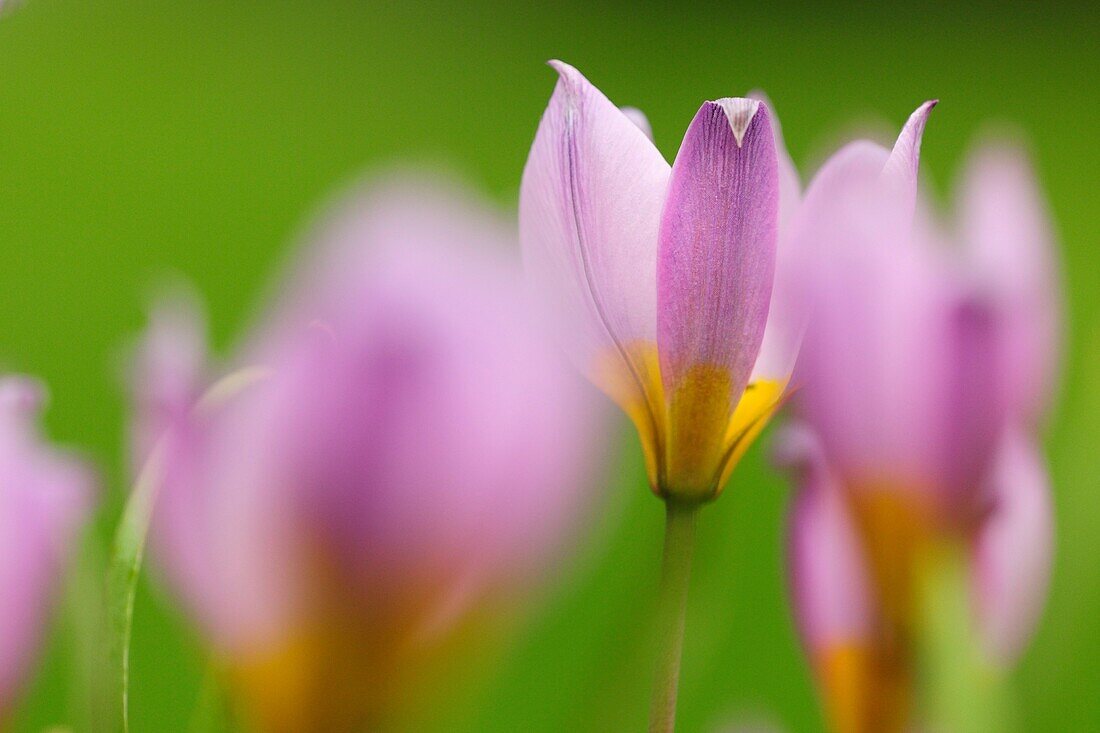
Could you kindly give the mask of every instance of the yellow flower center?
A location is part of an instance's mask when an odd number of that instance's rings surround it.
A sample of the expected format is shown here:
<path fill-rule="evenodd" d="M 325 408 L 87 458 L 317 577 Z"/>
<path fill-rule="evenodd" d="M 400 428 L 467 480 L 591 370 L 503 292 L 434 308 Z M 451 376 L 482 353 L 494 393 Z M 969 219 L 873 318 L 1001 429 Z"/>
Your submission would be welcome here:
<path fill-rule="evenodd" d="M 710 365 L 698 365 L 689 370 L 672 394 L 666 396 L 661 377 L 656 344 L 651 342 L 632 342 L 624 347 L 630 365 L 625 367 L 619 351 L 609 351 L 598 360 L 591 374 L 592 381 L 615 401 L 635 424 L 642 444 L 651 485 L 658 495 L 694 502 L 711 500 L 718 495 L 741 457 L 763 429 L 779 406 L 786 388 L 786 380 L 758 380 L 749 384 L 738 400 L 733 400 L 728 370 Z"/>

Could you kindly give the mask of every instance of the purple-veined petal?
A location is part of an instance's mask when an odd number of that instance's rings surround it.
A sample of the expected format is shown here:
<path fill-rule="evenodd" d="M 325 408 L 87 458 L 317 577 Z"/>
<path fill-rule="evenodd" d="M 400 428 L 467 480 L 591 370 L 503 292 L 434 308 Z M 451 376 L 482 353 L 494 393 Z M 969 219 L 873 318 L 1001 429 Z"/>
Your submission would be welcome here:
<path fill-rule="evenodd" d="M 728 399 L 738 400 L 747 382 L 764 332 L 774 273 L 778 204 L 778 179 L 775 143 L 766 106 L 756 100 L 725 99 L 704 104 L 689 128 L 674 165 L 661 225 L 658 271 L 658 338 L 662 377 L 667 394 L 674 395 L 695 367 L 728 374 Z"/>
<path fill-rule="evenodd" d="M 996 463 L 988 485 L 992 511 L 981 527 L 974 546 L 975 583 L 974 593 L 979 629 L 989 654 L 999 663 L 1009 664 L 1017 657 L 1030 637 L 1045 604 L 1053 551 L 1053 515 L 1047 471 L 1038 447 L 1021 427 L 1008 429 L 1001 443 Z"/>
<path fill-rule="evenodd" d="M 661 377 L 667 399 L 669 432 L 667 489 L 673 494 L 703 496 L 717 490 L 725 448 L 722 438 L 731 415 L 747 385 L 761 346 L 773 284 L 778 223 L 778 177 L 775 142 L 766 105 L 756 100 L 730 98 L 704 103 L 689 127 L 674 164 L 661 222 L 658 267 L 658 349 Z"/>
<path fill-rule="evenodd" d="M 1056 381 L 1061 338 L 1060 327 L 1062 307 L 1059 268 L 1049 220 L 1031 168 L 1024 151 L 1002 144 L 978 149 L 967 166 L 960 193 L 959 210 L 961 234 L 973 275 L 1008 321 L 1004 339 L 1007 399 L 1025 421 L 1036 422 L 1047 406 Z"/>
<path fill-rule="evenodd" d="M 574 68 L 554 60 L 560 78 L 541 121 L 525 167 L 520 191 L 519 226 L 526 270 L 537 291 L 548 304 L 573 359 L 585 373 L 626 407 L 651 401 L 646 387 L 657 379 L 646 357 L 656 343 L 656 268 L 658 225 L 670 168 L 643 131 Z"/>

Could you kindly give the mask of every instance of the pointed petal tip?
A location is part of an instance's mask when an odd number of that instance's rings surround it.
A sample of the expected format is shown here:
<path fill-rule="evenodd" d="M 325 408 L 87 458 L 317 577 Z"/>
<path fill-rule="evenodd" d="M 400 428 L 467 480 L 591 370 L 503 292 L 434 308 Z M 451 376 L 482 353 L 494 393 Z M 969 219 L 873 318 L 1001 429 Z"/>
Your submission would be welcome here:
<path fill-rule="evenodd" d="M 591 86 L 589 81 L 574 67 L 558 59 L 551 59 L 547 63 L 558 75 L 558 84 L 555 90 L 556 95 L 558 89 L 562 90 L 568 108 L 576 107 L 579 97 L 583 96 L 585 87 Z"/>
<path fill-rule="evenodd" d="M 913 111 L 905 123 L 901 136 L 906 137 L 914 138 L 919 149 L 919 140 L 922 135 L 931 112 L 939 103 L 939 99 L 931 99 L 924 102 Z"/>
<path fill-rule="evenodd" d="M 900 193 L 910 200 L 914 200 L 917 195 L 917 182 L 921 145 L 924 132 L 931 111 L 938 103 L 937 98 L 924 102 L 908 117 L 891 151 L 883 172 L 886 177 L 892 180 Z"/>
<path fill-rule="evenodd" d="M 703 107 L 719 107 L 726 116 L 738 147 L 741 147 L 748 129 L 760 108 L 766 106 L 761 100 L 750 98 L 723 98 L 706 102 Z"/>
<path fill-rule="evenodd" d="M 575 84 L 579 78 L 583 78 L 579 71 L 571 65 L 558 59 L 551 59 L 546 62 L 559 76 L 559 78 L 571 84 Z"/>
<path fill-rule="evenodd" d="M 931 112 L 939 103 L 939 99 L 930 99 L 919 105 L 910 115 L 904 127 L 912 130 L 917 135 L 921 134 Z"/>

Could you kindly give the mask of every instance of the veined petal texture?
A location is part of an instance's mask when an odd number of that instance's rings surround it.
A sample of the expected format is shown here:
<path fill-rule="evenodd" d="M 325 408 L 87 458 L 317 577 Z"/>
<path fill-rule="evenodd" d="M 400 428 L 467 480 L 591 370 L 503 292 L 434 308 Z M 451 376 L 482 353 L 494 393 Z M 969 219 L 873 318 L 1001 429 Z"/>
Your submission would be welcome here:
<path fill-rule="evenodd" d="M 654 399 L 649 385 L 657 382 L 654 354 L 656 338 L 656 263 L 658 224 L 670 168 L 632 115 L 625 114 L 571 66 L 557 61 L 550 63 L 559 72 L 559 80 L 539 126 L 522 178 L 519 211 L 520 235 L 527 273 L 549 306 L 565 344 L 580 368 L 629 412 Z"/>

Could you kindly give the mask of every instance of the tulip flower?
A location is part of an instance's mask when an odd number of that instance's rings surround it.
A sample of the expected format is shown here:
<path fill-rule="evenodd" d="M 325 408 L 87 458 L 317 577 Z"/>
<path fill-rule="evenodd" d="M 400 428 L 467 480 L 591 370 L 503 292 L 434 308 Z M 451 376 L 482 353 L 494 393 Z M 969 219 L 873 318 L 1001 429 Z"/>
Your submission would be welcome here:
<path fill-rule="evenodd" d="M 5 558 L 0 567 L 0 676 L 0 728 L 5 721 L 34 660 L 64 568 L 64 564 L 79 529 L 90 510 L 94 482 L 90 470 L 76 458 L 45 445 L 38 434 L 36 423 L 45 392 L 38 384 L 24 377 L 0 378 L 0 557 Z"/>
<path fill-rule="evenodd" d="M 507 251 L 513 235 L 491 211 L 444 184 L 413 180 L 380 187 L 346 202 L 319 234 L 275 304 L 233 363 L 244 370 L 200 399 L 210 368 L 199 368 L 202 327 L 184 313 L 158 317 L 139 358 L 137 425 L 160 435 L 134 438 L 141 446 L 157 442 L 162 478 L 149 536 L 154 555 L 215 651 L 247 716 L 262 731 L 358 731 L 385 718 L 419 663 L 472 618 L 496 608 L 539 577 L 566 543 L 586 497 L 585 481 L 600 444 L 588 389 L 545 343 L 525 299 L 518 267 Z"/>
<path fill-rule="evenodd" d="M 561 339 L 578 368 L 630 416 L 641 440 L 651 489 L 666 502 L 667 517 L 659 617 L 660 648 L 650 729 L 672 730 L 696 507 L 717 497 L 738 461 L 781 404 L 793 367 L 801 324 L 784 275 L 792 256 L 777 244 L 800 192 L 797 175 L 781 144 L 767 104 L 758 99 L 726 98 L 704 103 L 689 126 L 671 167 L 652 144 L 649 124 L 637 109 L 620 110 L 570 65 L 552 61 L 559 78 L 532 145 L 521 183 L 519 210 L 520 234 L 528 275 L 559 326 Z"/>
<path fill-rule="evenodd" d="M 720 492 L 735 464 L 780 404 L 798 345 L 789 322 L 769 322 L 781 212 L 794 207 L 799 193 L 798 177 L 785 153 L 777 150 L 776 127 L 765 102 L 730 98 L 704 103 L 690 124 L 673 166 L 669 166 L 648 137 L 649 125 L 636 109 L 620 110 L 574 68 L 554 60 L 559 80 L 540 124 L 524 172 L 520 194 L 520 234 L 528 273 L 561 324 L 562 339 L 580 370 L 616 402 L 634 422 L 643 445 L 651 487 L 660 496 L 690 503 L 712 499 Z"/>
<path fill-rule="evenodd" d="M 852 143 L 831 158 L 809 186 L 792 236 L 812 240 L 815 253 L 799 278 L 813 313 L 797 365 L 798 408 L 806 425 L 788 437 L 781 456 L 800 487 L 791 511 L 789 551 L 791 597 L 801 634 L 820 683 L 833 729 L 842 732 L 907 730 L 911 722 L 922 586 L 938 544 L 961 546 L 970 579 L 974 631 L 991 663 L 1007 665 L 1021 650 L 1042 608 L 1051 558 L 1052 524 L 1048 482 L 1035 436 L 1056 371 L 1059 314 L 1053 250 L 1037 194 L 1020 153 L 989 148 L 978 155 L 963 186 L 957 234 L 942 232 L 917 192 L 917 164 L 921 137 L 931 103 L 915 111 L 891 152 L 867 142 Z"/>

